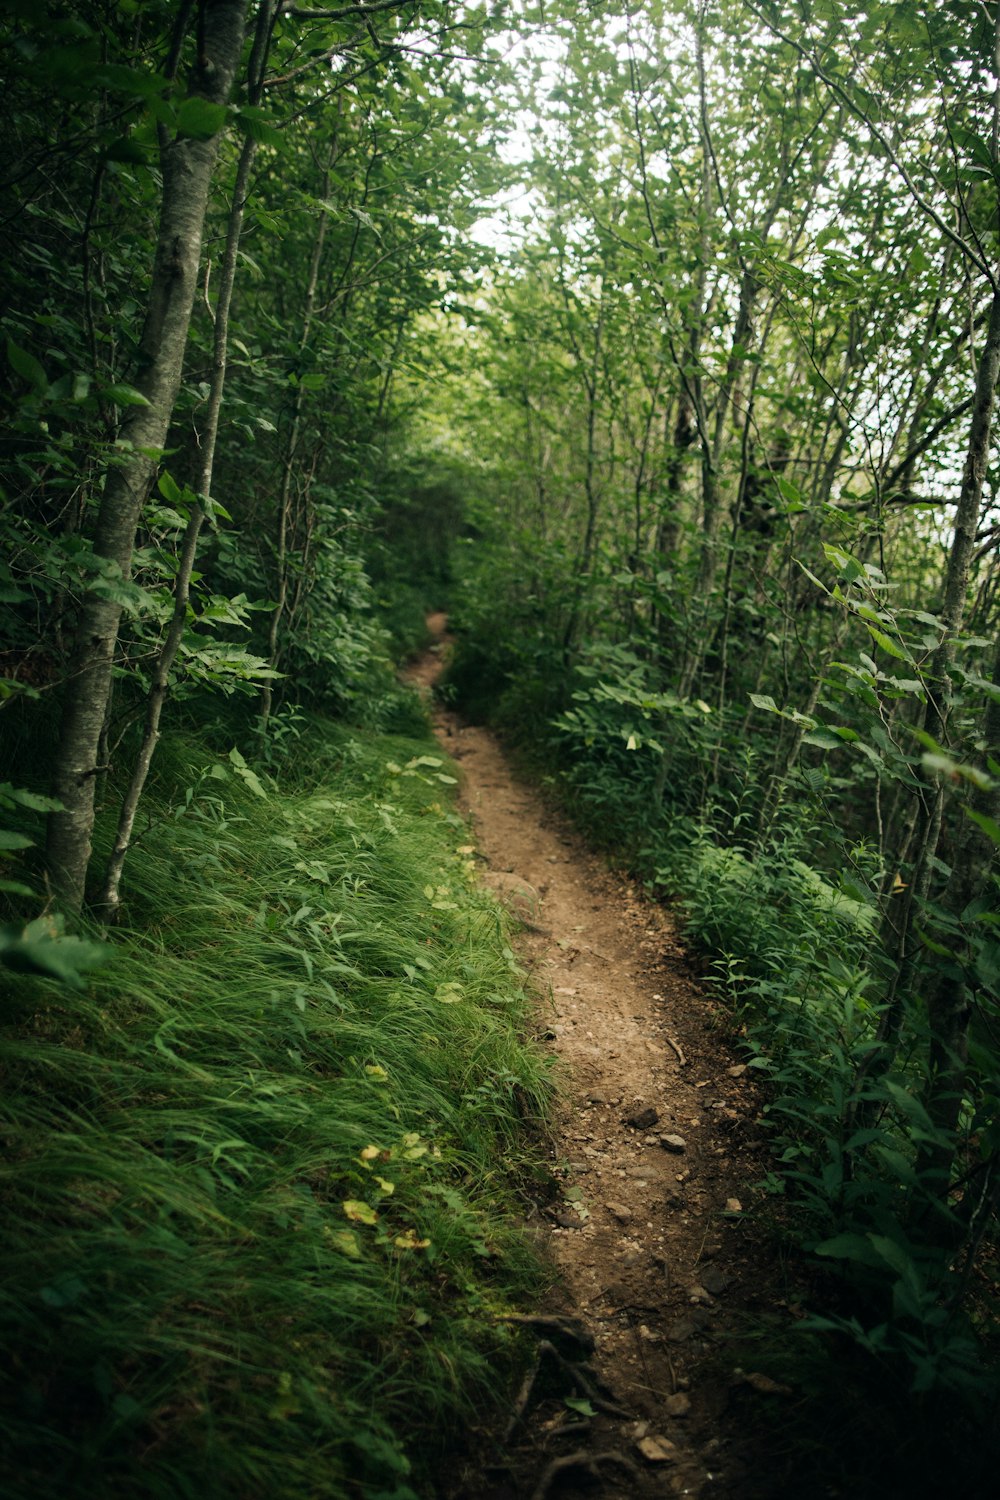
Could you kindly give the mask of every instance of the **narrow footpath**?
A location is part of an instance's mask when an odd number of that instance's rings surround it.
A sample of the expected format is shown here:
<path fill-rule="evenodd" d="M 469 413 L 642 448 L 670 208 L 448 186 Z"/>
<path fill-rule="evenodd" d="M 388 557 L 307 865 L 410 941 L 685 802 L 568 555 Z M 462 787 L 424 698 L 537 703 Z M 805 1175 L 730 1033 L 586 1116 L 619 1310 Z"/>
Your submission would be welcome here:
<path fill-rule="evenodd" d="M 764 1168 L 754 1081 L 729 1043 L 717 1003 L 696 983 L 670 914 L 590 852 L 536 791 L 516 778 L 494 736 L 437 707 L 433 721 L 442 746 L 461 768 L 462 799 L 474 829 L 485 881 L 521 918 L 518 951 L 541 1002 L 537 1028 L 559 1057 L 561 1094 L 552 1124 L 554 1196 L 538 1210 L 546 1250 L 559 1276 L 537 1321 L 539 1356 L 514 1409 L 503 1450 L 475 1491 L 478 1500 L 545 1500 L 549 1496 L 708 1496 L 747 1500 L 772 1493 L 764 1475 L 754 1475 L 741 1434 L 761 1399 L 780 1402 L 790 1395 L 755 1371 L 739 1369 L 732 1339 L 755 1311 L 774 1309 L 774 1292 L 762 1282 L 752 1213 Z M 407 681 L 430 690 L 448 647 L 443 614 L 428 619 L 437 644 L 407 671 Z"/>

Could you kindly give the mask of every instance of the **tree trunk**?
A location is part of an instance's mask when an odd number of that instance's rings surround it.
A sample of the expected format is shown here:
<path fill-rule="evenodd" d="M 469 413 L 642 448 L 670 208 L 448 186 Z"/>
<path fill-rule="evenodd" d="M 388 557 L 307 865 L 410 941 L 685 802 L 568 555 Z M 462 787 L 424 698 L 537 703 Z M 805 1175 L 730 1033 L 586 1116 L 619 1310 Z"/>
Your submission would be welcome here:
<path fill-rule="evenodd" d="M 928 679 L 931 685 L 922 728 L 937 741 L 945 735 L 948 711 L 949 672 L 955 658 L 955 638 L 962 625 L 988 459 L 1000 361 L 1000 288 L 993 293 L 987 338 L 978 363 L 968 448 L 956 511 L 941 613 L 941 638 L 930 664 Z M 856 1098 L 867 1078 L 883 1076 L 895 1058 L 904 1016 L 904 1000 L 919 945 L 913 934 L 914 924 L 929 893 L 932 867 L 942 824 L 943 793 L 933 777 L 926 777 L 920 792 L 912 840 L 916 848 L 913 874 L 898 907 L 887 903 L 882 939 L 894 966 L 893 980 L 877 1036 L 880 1046 L 868 1052 L 854 1080 Z M 928 1004 L 931 1031 L 941 1027 L 941 1038 L 932 1040 L 932 1066 L 943 1079 L 955 1065 L 964 1072 L 964 1064 L 959 1057 L 968 1020 L 966 1003 L 942 976 Z M 862 1122 L 870 1115 L 870 1105 L 858 1102 L 855 1109 Z M 964 896 L 964 876 L 961 871 L 956 878 L 963 889 L 959 914 L 972 898 Z M 931 1100 L 949 1091 L 931 1082 Z M 940 1164 L 941 1147 L 934 1160 Z"/>
<path fill-rule="evenodd" d="M 304 388 L 299 383 L 295 389 L 290 427 L 283 461 L 281 487 L 279 495 L 274 544 L 276 579 L 275 605 L 270 617 L 268 637 L 268 666 L 276 669 L 280 654 L 281 628 L 288 600 L 288 548 L 292 506 L 292 488 L 301 430 Z M 300 355 L 304 355 L 311 333 L 329 216 L 321 211 L 312 251 L 302 314 L 302 328 L 299 344 Z M 266 729 L 273 707 L 273 690 L 270 678 L 262 685 L 260 727 Z M 330 149 L 319 196 L 329 198 L 331 172 L 335 156 L 335 146 Z"/>
<path fill-rule="evenodd" d="M 173 614 L 154 668 L 147 706 L 143 738 L 121 808 L 116 836 L 99 903 L 111 917 L 119 908 L 121 876 L 132 836 L 135 816 L 160 734 L 160 720 L 169 689 L 170 674 L 186 627 L 191 583 L 199 538 L 206 515 L 205 502 L 211 498 L 214 462 L 227 370 L 229 318 L 251 171 L 256 153 L 256 140 L 247 135 L 238 160 L 214 319 L 213 366 L 205 427 L 201 435 L 201 462 L 197 484 L 199 502 L 191 513 L 184 533 L 175 584 Z M 258 104 L 277 0 L 261 0 L 249 73 L 248 102 Z"/>
<path fill-rule="evenodd" d="M 178 135 L 161 153 L 163 180 L 160 221 L 141 349 L 143 364 L 135 385 L 148 404 L 130 409 L 120 437 L 130 445 L 123 463 L 109 472 L 96 526 L 93 551 L 125 582 L 129 578 L 137 526 L 166 438 L 179 387 L 200 258 L 204 220 L 219 138 L 219 133 L 206 140 Z M 97 751 L 111 684 L 122 604 L 88 591 L 82 602 L 71 659 L 52 789 L 63 810 L 49 815 L 46 862 L 52 889 L 65 909 L 78 912 L 83 901 L 94 819 L 94 779 L 98 771 Z M 245 25 L 246 0 L 204 0 L 201 49 L 192 80 L 191 93 L 219 106 L 227 103 L 239 64 Z"/>

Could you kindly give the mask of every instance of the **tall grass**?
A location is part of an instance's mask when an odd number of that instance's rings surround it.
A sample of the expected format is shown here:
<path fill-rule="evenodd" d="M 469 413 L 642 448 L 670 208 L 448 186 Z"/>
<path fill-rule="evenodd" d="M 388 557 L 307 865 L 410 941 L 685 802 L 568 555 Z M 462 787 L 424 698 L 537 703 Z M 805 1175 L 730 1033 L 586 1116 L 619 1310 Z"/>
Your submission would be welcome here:
<path fill-rule="evenodd" d="M 500 1388 L 516 1350 L 494 1313 L 537 1280 L 538 1269 L 510 1216 L 525 1147 L 525 1121 L 540 1114 L 548 1088 L 544 1060 L 520 1039 L 526 1000 L 499 914 L 471 885 L 462 825 L 447 806 L 449 772 L 425 742 L 352 737 L 315 723 L 300 740 L 281 784 L 189 744 L 165 746 L 149 820 L 129 869 L 126 928 L 83 996 L 28 978 L 12 984 L 0 1037 L 2 1104 L 0 1339 L 7 1354 L 0 1413 L 4 1493 L 29 1496 L 405 1497 L 420 1494 L 457 1428 Z"/>

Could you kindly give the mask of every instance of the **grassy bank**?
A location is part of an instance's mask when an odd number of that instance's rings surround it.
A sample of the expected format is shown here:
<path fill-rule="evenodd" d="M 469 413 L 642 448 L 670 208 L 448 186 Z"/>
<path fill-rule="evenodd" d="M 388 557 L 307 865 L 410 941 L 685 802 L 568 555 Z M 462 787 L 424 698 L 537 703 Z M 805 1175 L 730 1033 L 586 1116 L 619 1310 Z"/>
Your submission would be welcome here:
<path fill-rule="evenodd" d="M 450 808 L 451 772 L 427 742 L 351 734 L 317 722 L 301 737 L 279 782 L 193 743 L 165 745 L 147 825 L 128 869 L 127 924 L 83 994 L 36 978 L 10 979 L 1 1035 L 3 1264 L 0 1337 L 8 1355 L 0 1416 L 0 1465 L 6 1495 L 55 1496 L 407 1497 L 431 1492 L 434 1469 L 462 1424 L 494 1399 L 517 1355 L 495 1313 L 537 1281 L 537 1268 L 509 1216 L 525 1151 L 525 1123 L 541 1112 L 547 1088 L 544 1060 L 519 1039 L 526 1000 L 500 915 L 471 885 L 463 824 Z"/>

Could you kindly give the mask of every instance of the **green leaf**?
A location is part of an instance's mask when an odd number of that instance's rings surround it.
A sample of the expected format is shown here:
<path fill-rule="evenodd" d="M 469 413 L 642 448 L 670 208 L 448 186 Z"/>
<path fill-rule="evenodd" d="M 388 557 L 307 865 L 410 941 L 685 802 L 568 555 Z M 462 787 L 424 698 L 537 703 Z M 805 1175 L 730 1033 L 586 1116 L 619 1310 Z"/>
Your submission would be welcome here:
<path fill-rule="evenodd" d="M 32 847 L 34 841 L 23 835 L 4 829 L 0 829 L 0 851 L 16 851 Z"/>
<path fill-rule="evenodd" d="M 777 480 L 777 486 L 782 497 L 786 503 L 786 512 L 790 514 L 800 512 L 806 508 L 806 503 L 800 491 L 786 478 L 779 476 Z"/>
<path fill-rule="evenodd" d="M 180 134 L 201 140 L 211 139 L 222 129 L 226 119 L 226 109 L 224 105 L 214 103 L 198 95 L 192 95 L 182 101 L 177 112 L 177 127 Z"/>
<path fill-rule="evenodd" d="M 823 550 L 828 560 L 841 574 L 847 582 L 852 583 L 865 576 L 863 566 L 848 553 L 833 544 L 823 543 Z"/>
<path fill-rule="evenodd" d="M 123 407 L 149 407 L 151 403 L 142 393 L 127 384 L 117 383 L 103 388 L 102 394 L 116 405 Z"/>
<path fill-rule="evenodd" d="M 749 694 L 751 703 L 756 707 L 765 711 L 773 713 L 778 713 L 780 712 L 772 696 L 753 693 Z"/>
<path fill-rule="evenodd" d="M 908 653 L 882 631 L 866 621 L 866 627 L 878 646 L 888 654 L 898 659 L 908 662 L 912 661 Z"/>
<path fill-rule="evenodd" d="M 254 795 L 264 799 L 268 798 L 268 793 L 253 770 L 247 764 L 244 758 L 235 746 L 229 753 L 229 759 L 237 775 Z"/>
<path fill-rule="evenodd" d="M 54 978 L 76 990 L 84 989 L 84 973 L 102 963 L 110 950 L 106 944 L 66 935 L 62 917 L 45 916 L 34 920 L 21 929 L 11 924 L 0 928 L 0 964 L 14 971 Z"/>
<path fill-rule="evenodd" d="M 992 842 L 1000 846 L 1000 825 L 992 818 L 971 808 L 965 808 L 965 812 L 982 830 Z"/>
<path fill-rule="evenodd" d="M 138 165 L 146 165 L 148 160 L 146 151 L 139 142 L 129 137 L 124 137 L 111 144 L 104 153 L 107 161 L 123 162 Z"/>
<path fill-rule="evenodd" d="M 7 806 L 18 805 L 41 812 L 64 811 L 63 804 L 57 799 L 20 788 L 16 788 L 9 783 L 1 783 L 0 788 L 0 803 Z"/>
<path fill-rule="evenodd" d="M 245 106 L 236 111 L 236 118 L 248 136 L 258 144 L 277 146 L 282 145 L 282 137 L 265 110 L 257 106 Z"/>
<path fill-rule="evenodd" d="M 852 1233 L 843 1233 L 820 1243 L 815 1246 L 815 1253 L 828 1258 L 852 1260 L 871 1266 L 879 1266 L 883 1261 L 874 1249 L 868 1237 Z"/>
<path fill-rule="evenodd" d="M 176 506 L 182 503 L 184 497 L 184 493 L 167 469 L 160 473 L 157 483 L 158 492 L 172 505 Z"/>
<path fill-rule="evenodd" d="M 13 369 L 33 386 L 38 394 L 44 395 L 48 390 L 48 380 L 43 367 L 38 360 L 8 337 L 6 341 L 7 357 Z"/>
<path fill-rule="evenodd" d="M 825 727 L 820 727 L 803 735 L 802 743 L 825 749 L 839 748 L 843 746 L 843 738 L 833 730 Z"/>
<path fill-rule="evenodd" d="M 356 1234 L 349 1229 L 337 1230 L 326 1228 L 323 1235 L 336 1250 L 352 1259 L 360 1259 L 362 1254 L 360 1245 Z"/>

